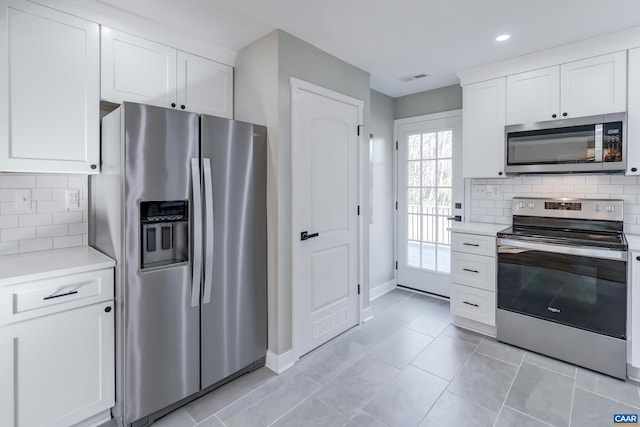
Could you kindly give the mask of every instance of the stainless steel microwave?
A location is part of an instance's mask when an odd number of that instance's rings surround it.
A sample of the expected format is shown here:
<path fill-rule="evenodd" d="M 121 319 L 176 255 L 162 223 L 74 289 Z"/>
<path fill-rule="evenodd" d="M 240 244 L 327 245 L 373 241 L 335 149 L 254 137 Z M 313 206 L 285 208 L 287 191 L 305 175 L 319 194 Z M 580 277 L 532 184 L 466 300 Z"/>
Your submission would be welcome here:
<path fill-rule="evenodd" d="M 623 172 L 626 167 L 626 113 L 604 115 L 511 126 L 506 126 L 506 174 L 541 173 L 615 172 Z"/>

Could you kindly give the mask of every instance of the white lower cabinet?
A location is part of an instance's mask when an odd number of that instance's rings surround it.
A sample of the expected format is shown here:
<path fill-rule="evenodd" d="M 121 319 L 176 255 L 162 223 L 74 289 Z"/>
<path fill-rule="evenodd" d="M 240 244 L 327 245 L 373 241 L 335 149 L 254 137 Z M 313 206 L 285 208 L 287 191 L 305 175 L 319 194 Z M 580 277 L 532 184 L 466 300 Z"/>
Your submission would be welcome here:
<path fill-rule="evenodd" d="M 629 370 L 629 376 L 636 380 L 640 380 L 640 251 L 632 251 L 629 256 L 629 265 L 630 263 L 628 286 L 631 290 L 628 293 L 630 300 L 627 306 L 630 311 L 628 317 L 627 335 L 628 347 L 628 356 L 627 361 L 632 369 Z"/>
<path fill-rule="evenodd" d="M 496 237 L 491 235 L 481 235 L 457 232 L 452 229 L 451 276 L 451 289 L 450 310 L 454 317 L 454 324 L 489 335 L 495 336 L 496 298 Z"/>
<path fill-rule="evenodd" d="M 52 284 L 44 280 L 6 287 L 0 293 L 3 311 L 7 309 L 15 315 L 3 316 L 0 328 L 0 425 L 10 427 L 64 427 L 76 425 L 86 425 L 85 421 L 107 412 L 115 402 L 114 339 L 113 269 L 96 272 L 79 274 L 53 279 Z"/>

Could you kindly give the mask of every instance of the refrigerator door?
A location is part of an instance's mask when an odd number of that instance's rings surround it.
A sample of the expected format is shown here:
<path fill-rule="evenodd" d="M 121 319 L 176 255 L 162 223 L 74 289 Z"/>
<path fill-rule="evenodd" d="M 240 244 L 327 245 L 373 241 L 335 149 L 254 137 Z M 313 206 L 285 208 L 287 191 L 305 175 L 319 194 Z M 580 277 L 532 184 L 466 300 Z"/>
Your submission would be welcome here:
<path fill-rule="evenodd" d="M 195 114 L 130 103 L 124 104 L 124 202 L 125 212 L 123 236 L 125 248 L 124 270 L 124 339 L 125 343 L 124 378 L 124 414 L 125 424 L 131 423 L 197 392 L 200 384 L 199 371 L 199 303 L 192 307 L 192 266 L 195 253 L 191 250 L 186 261 L 182 257 L 166 264 L 142 269 L 142 250 L 153 250 L 176 243 L 169 235 L 162 239 L 158 238 L 156 247 L 147 241 L 154 236 L 143 232 L 143 222 L 149 223 L 148 218 L 140 218 L 141 202 L 189 201 L 189 228 L 193 229 L 195 219 L 192 202 L 191 158 L 199 158 L 199 116 Z M 161 214 L 168 204 L 157 204 L 153 221 L 168 220 Z M 181 242 L 188 248 L 193 245 L 193 241 L 185 243 L 182 237 Z"/>
<path fill-rule="evenodd" d="M 201 375 L 202 389 L 212 385 L 265 356 L 267 349 L 267 317 L 266 216 L 266 127 L 210 116 L 201 116 L 201 151 L 203 155 L 205 215 L 209 220 L 205 222 L 205 267 L 202 312 L 202 346 Z M 210 163 L 210 172 L 206 169 Z"/>

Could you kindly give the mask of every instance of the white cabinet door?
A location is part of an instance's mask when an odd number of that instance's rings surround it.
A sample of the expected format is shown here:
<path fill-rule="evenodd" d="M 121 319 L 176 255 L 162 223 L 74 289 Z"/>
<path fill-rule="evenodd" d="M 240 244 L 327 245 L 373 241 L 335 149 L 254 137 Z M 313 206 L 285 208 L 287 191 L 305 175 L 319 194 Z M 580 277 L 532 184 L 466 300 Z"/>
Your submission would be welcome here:
<path fill-rule="evenodd" d="M 504 177 L 505 157 L 505 77 L 463 86 L 463 177 L 468 178 L 493 178 Z"/>
<path fill-rule="evenodd" d="M 62 427 L 73 425 L 113 406 L 114 402 L 114 321 L 112 302 L 105 302 L 21 322 L 0 328 L 0 358 L 3 362 L 0 366 L 0 425 L 15 427 L 37 426 Z"/>
<path fill-rule="evenodd" d="M 229 66 L 201 57 L 184 52 L 178 51 L 177 57 L 178 101 L 180 108 L 195 112 L 229 118 L 233 117 L 233 68 Z"/>
<path fill-rule="evenodd" d="M 111 102 L 120 103 L 127 101 L 155 105 L 168 108 L 175 107 L 177 102 L 176 83 L 176 49 L 135 36 L 102 26 L 102 60 L 101 93 L 102 98 Z"/>
<path fill-rule="evenodd" d="M 626 175 L 640 175 L 640 48 L 629 50 L 628 62 L 628 97 L 627 120 L 627 164 Z"/>
<path fill-rule="evenodd" d="M 630 252 L 630 256 L 629 261 L 631 265 L 630 271 L 631 275 L 629 286 L 631 287 L 631 301 L 628 305 L 630 312 L 629 318 L 630 322 L 627 338 L 629 343 L 628 348 L 630 354 L 627 359 L 633 367 L 640 368 L 640 252 Z"/>
<path fill-rule="evenodd" d="M 560 90 L 560 66 L 554 66 L 508 76 L 506 80 L 506 125 L 537 122 L 556 119 L 560 116 L 559 110 Z"/>
<path fill-rule="evenodd" d="M 0 171 L 80 173 L 89 174 L 99 172 L 99 31 L 98 24 L 22 0 L 0 0 Z"/>
<path fill-rule="evenodd" d="M 562 117 L 578 117 L 620 112 L 626 111 L 627 76 L 626 59 L 626 51 L 609 54 L 572 62 L 561 65 L 561 111 Z"/>

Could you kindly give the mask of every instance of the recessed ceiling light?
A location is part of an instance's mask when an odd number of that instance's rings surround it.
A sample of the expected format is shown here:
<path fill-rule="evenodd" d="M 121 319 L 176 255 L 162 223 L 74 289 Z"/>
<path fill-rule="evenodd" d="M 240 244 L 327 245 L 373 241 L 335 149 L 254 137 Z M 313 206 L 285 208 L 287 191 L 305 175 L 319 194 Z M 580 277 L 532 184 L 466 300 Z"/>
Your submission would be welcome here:
<path fill-rule="evenodd" d="M 510 37 L 510 35 L 508 34 L 503 34 L 498 36 L 494 39 L 499 42 L 500 42 L 508 40 Z"/>

